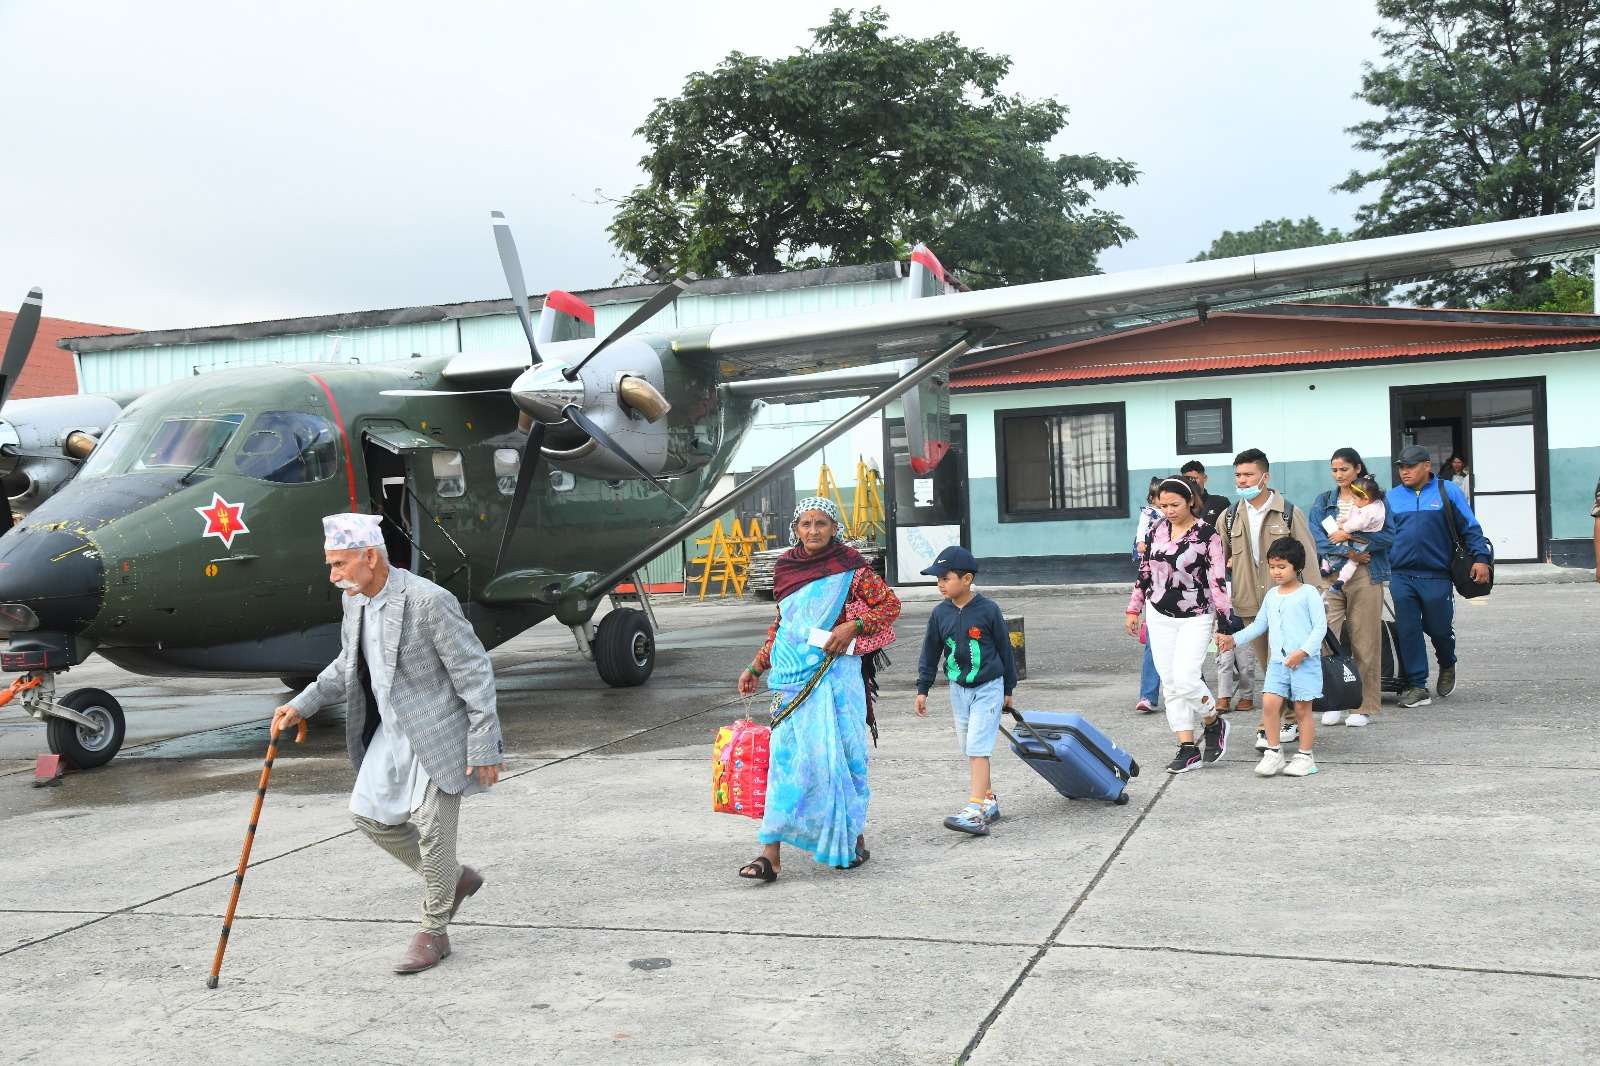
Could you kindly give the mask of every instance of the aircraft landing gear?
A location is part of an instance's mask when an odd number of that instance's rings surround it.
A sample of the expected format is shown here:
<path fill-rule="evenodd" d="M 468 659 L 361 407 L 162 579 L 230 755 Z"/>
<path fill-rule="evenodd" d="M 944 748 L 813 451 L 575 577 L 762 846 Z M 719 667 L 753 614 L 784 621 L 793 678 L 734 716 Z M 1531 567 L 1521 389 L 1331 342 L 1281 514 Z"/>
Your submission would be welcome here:
<path fill-rule="evenodd" d="M 609 613 L 601 620 L 592 643 L 596 667 L 602 679 L 613 687 L 633 687 L 644 683 L 653 672 L 656 649 L 654 635 L 643 611 L 622 607 Z"/>
<path fill-rule="evenodd" d="M 125 737 L 125 718 L 120 702 L 103 690 L 88 688 L 72 690 L 59 699 L 55 698 L 55 674 L 49 673 L 40 675 L 25 675 L 13 683 L 3 703 L 20 694 L 24 711 L 47 724 L 47 743 L 52 753 L 63 756 L 76 769 L 88 769 L 101 766 L 110 761 L 120 749 Z"/>
<path fill-rule="evenodd" d="M 610 597 L 613 606 L 590 637 L 587 624 L 571 626 L 582 653 L 592 659 L 602 680 L 612 687 L 633 687 L 643 684 L 653 673 L 656 655 L 656 635 L 659 631 L 654 612 L 639 573 L 632 575 L 635 595 L 642 609 L 620 606 L 618 593 L 613 592 Z"/>

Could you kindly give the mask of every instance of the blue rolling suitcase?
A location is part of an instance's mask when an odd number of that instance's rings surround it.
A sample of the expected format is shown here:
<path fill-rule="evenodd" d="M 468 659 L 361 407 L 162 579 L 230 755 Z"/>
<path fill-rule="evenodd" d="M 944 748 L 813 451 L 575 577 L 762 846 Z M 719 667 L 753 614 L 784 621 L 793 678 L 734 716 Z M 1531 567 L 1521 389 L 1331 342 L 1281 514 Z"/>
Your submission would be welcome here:
<path fill-rule="evenodd" d="M 1029 712 L 1027 718 L 1013 710 L 1008 712 L 1017 720 L 1018 729 L 1015 735 L 1001 727 L 1015 754 L 1040 774 L 1062 795 L 1069 799 L 1098 799 L 1120 804 L 1127 803 L 1126 785 L 1140 773 L 1136 760 L 1083 717 L 1075 713 Z"/>

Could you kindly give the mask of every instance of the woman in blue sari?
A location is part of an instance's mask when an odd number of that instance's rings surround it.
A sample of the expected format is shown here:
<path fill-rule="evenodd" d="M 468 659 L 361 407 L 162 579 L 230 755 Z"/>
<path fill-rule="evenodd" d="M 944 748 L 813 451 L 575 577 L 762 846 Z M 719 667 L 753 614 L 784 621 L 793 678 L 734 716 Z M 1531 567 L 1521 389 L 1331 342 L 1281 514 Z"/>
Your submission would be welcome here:
<path fill-rule="evenodd" d="M 898 598 L 862 555 L 842 542 L 840 512 L 831 500 L 815 496 L 800 502 L 790 526 L 792 548 L 776 562 L 773 588 L 779 609 L 764 646 L 737 681 L 740 694 L 753 694 L 763 672 L 774 697 L 772 712 L 777 721 L 771 736 L 765 812 L 758 837 L 763 853 L 738 871 L 742 878 L 774 882 L 781 866 L 780 847 L 786 843 L 810 853 L 822 865 L 852 869 L 869 860 L 864 838 L 868 801 L 868 736 L 877 737 L 871 706 L 876 689 L 876 656 L 893 638 L 893 623 L 901 610 Z M 828 632 L 820 647 L 810 642 L 813 629 Z"/>

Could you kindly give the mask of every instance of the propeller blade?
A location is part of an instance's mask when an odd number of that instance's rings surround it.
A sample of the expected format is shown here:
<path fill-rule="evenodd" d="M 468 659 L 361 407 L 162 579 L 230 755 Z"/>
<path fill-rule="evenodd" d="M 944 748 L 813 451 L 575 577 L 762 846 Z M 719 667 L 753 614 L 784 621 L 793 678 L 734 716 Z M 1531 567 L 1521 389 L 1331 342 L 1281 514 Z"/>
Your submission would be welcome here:
<path fill-rule="evenodd" d="M 30 291 L 16 314 L 3 356 L 0 360 L 0 407 L 8 398 L 23 370 L 29 352 L 35 340 L 42 311 L 42 290 L 35 286 Z M 9 516 L 5 522 L 9 528 Z"/>
<path fill-rule="evenodd" d="M 381 391 L 380 395 L 386 396 L 405 397 L 465 396 L 509 393 L 509 389 L 497 389 L 454 391 L 421 389 L 410 390 L 401 389 Z"/>
<path fill-rule="evenodd" d="M 519 319 L 529 345 L 532 364 L 537 364 L 541 362 L 532 322 L 526 284 L 515 244 L 508 221 L 502 211 L 491 211 L 491 218 L 496 242 L 503 269 Z"/>
<path fill-rule="evenodd" d="M 512 537 L 519 525 L 529 488 L 537 472 L 542 456 L 541 448 L 545 433 L 544 423 L 535 422 L 531 428 L 519 464 L 517 478 L 506 524 L 503 530 L 493 573 L 499 576 Z"/>
<path fill-rule="evenodd" d="M 685 514 L 691 513 L 688 507 L 671 495 L 666 484 L 653 476 L 624 449 L 574 404 L 569 404 L 563 410 L 563 414 L 598 443 L 637 472 L 640 477 L 648 481 L 681 508 Z"/>
<path fill-rule="evenodd" d="M 671 303 L 697 279 L 691 274 L 676 278 L 663 287 L 608 335 L 577 364 L 562 373 L 568 381 L 576 380 L 579 371 L 591 360 L 616 340 L 627 334 L 654 316 Z"/>

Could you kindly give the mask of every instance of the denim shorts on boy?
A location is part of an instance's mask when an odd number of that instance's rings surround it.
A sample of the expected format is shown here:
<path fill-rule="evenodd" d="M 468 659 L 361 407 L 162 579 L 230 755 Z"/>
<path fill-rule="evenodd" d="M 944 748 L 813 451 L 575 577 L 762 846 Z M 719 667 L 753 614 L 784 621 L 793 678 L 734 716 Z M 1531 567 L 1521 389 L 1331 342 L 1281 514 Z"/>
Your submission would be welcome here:
<path fill-rule="evenodd" d="M 963 754 L 972 757 L 989 757 L 993 753 L 1004 703 L 1004 678 L 996 678 L 970 689 L 954 682 L 948 686 L 957 737 Z"/>
<path fill-rule="evenodd" d="M 1323 696 L 1323 675 L 1321 657 L 1311 655 L 1298 667 L 1291 669 L 1281 660 L 1272 661 L 1268 667 L 1263 687 L 1263 692 L 1272 693 L 1292 702 L 1313 701 Z"/>

